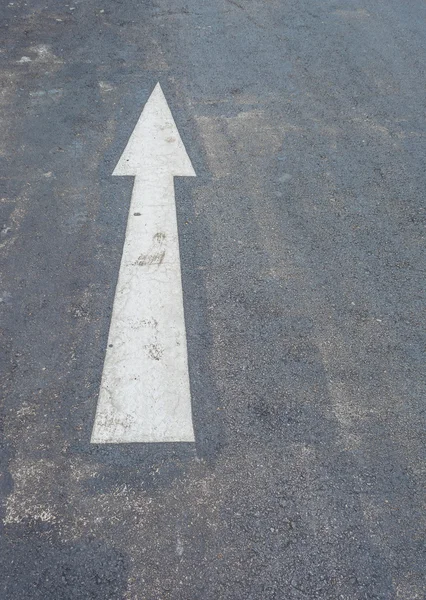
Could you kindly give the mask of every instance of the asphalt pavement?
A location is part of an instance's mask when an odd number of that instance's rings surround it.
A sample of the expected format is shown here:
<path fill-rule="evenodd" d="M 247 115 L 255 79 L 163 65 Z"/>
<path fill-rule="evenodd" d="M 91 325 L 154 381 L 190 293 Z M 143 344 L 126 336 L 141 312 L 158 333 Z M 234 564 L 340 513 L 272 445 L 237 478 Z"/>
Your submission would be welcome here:
<path fill-rule="evenodd" d="M 425 374 L 426 4 L 421 0 L 145 0 L 3 1 L 0 7 L 0 345 L 1 389 L 0 438 L 0 600 L 422 600 L 426 597 Z M 159 81 L 197 177 L 174 178 L 193 424 L 195 442 L 91 443 L 134 178 L 111 176 L 147 100 Z"/>

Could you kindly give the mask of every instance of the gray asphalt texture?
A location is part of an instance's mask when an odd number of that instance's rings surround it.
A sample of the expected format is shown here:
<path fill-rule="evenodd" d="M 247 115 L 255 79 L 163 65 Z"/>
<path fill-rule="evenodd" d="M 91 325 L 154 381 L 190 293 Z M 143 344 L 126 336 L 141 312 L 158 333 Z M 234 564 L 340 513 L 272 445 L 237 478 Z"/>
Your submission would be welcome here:
<path fill-rule="evenodd" d="M 0 600 L 336 600 L 418 600 L 425 598 L 425 342 L 426 6 L 422 0 L 322 0 L 98 0 L 5 2 L 0 7 L 1 204 L 1 449 Z M 196 444 L 89 445 L 133 181 L 110 176 L 147 98 L 160 80 L 198 177 L 175 179 Z"/>

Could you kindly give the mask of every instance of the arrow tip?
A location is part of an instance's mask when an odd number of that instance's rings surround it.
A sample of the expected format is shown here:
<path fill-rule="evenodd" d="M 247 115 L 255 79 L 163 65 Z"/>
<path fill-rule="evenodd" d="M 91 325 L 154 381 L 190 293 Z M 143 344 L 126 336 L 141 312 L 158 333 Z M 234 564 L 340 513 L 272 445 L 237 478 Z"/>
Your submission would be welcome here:
<path fill-rule="evenodd" d="M 196 176 L 195 172 L 179 133 L 166 99 L 159 82 L 157 83 L 144 107 L 126 146 L 114 170 L 113 175 L 134 176 L 151 173 L 155 176 L 165 173 L 175 176 Z"/>

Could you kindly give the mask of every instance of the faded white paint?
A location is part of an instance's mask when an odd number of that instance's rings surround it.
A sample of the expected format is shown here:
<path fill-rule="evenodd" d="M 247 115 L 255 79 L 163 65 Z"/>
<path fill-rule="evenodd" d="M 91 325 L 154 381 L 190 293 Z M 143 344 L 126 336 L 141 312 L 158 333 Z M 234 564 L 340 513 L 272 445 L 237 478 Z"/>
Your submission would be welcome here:
<path fill-rule="evenodd" d="M 113 174 L 135 176 L 134 184 L 123 252 L 116 292 L 95 422 L 91 439 L 91 443 L 170 442 L 194 442 L 187 357 L 187 352 L 173 176 L 196 176 L 159 83 L 148 100 Z"/>

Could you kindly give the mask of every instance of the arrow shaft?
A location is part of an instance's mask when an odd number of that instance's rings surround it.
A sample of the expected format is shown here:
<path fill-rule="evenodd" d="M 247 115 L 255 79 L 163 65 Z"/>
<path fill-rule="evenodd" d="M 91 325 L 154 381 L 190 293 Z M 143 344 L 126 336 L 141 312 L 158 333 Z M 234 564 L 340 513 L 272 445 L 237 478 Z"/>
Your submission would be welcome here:
<path fill-rule="evenodd" d="M 179 249 L 173 177 L 165 173 L 155 178 L 149 173 L 135 179 L 118 281 L 115 296 L 107 349 L 92 439 L 93 443 L 194 441 L 191 408 Z"/>

